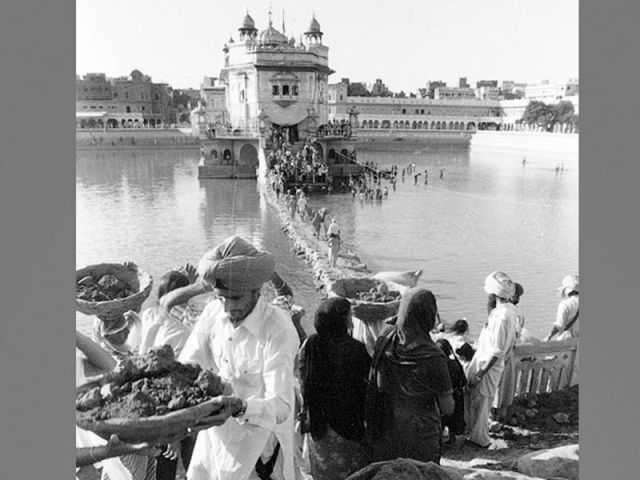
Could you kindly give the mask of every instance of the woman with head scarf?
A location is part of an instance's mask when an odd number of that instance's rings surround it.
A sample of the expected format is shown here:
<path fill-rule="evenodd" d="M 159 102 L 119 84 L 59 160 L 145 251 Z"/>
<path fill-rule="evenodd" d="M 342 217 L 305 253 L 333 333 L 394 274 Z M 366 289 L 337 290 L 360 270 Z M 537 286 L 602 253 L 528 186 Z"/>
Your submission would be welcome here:
<path fill-rule="evenodd" d="M 453 393 L 446 357 L 431 339 L 430 332 L 434 326 L 437 312 L 436 298 L 426 289 L 412 288 L 405 293 L 401 300 L 397 316 L 377 340 L 369 376 L 365 414 L 367 440 L 370 448 L 371 461 L 384 461 L 404 457 L 426 462 L 431 461 L 439 464 L 441 453 L 441 415 L 451 415 L 454 411 Z"/>
<path fill-rule="evenodd" d="M 481 448 L 486 448 L 490 446 L 489 427 L 489 416 L 492 403 L 496 395 L 501 377 L 504 369 L 505 359 L 515 342 L 516 328 L 516 308 L 510 301 L 515 293 L 515 284 L 504 272 L 496 271 L 486 277 L 483 290 L 489 295 L 494 295 L 496 299 L 496 306 L 491 311 L 477 341 L 475 354 L 466 369 L 468 384 L 468 399 L 465 399 L 466 421 L 468 432 L 467 441 L 472 444 Z"/>
<path fill-rule="evenodd" d="M 366 382 L 370 364 L 370 359 L 365 346 L 350 336 L 351 320 L 351 307 L 349 301 L 341 297 L 333 297 L 322 302 L 316 313 L 314 325 L 317 333 L 310 336 L 301 347 L 299 362 L 303 402 L 301 421 L 307 424 L 311 473 L 315 480 L 328 480 L 344 478 L 368 464 L 364 442 L 364 419 L 363 414 L 366 390 Z"/>

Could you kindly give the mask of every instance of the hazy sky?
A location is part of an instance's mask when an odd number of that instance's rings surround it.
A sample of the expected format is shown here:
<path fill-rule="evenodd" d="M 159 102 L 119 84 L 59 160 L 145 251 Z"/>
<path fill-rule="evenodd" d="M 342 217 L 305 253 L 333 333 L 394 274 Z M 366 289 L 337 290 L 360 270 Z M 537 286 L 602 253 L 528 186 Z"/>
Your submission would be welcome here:
<path fill-rule="evenodd" d="M 323 43 L 329 47 L 329 65 L 336 72 L 328 78 L 332 84 L 344 77 L 371 84 L 380 77 L 392 91 L 412 92 L 429 80 L 442 80 L 456 86 L 459 77 L 466 76 L 471 84 L 483 79 L 507 80 L 534 83 L 544 79 L 561 80 L 579 77 L 579 17 L 578 0 L 326 0 L 245 0 L 240 2 L 216 0 L 76 0 L 76 73 L 103 72 L 112 77 L 128 75 L 136 67 L 157 82 L 166 82 L 175 88 L 197 88 L 203 76 L 218 76 L 223 64 L 223 46 L 231 34 L 237 42 L 238 30 L 247 8 L 260 31 L 268 26 L 268 12 L 271 5 L 274 26 L 281 31 L 284 9 L 286 34 L 297 39 L 306 31 L 314 12 L 324 34 Z"/>

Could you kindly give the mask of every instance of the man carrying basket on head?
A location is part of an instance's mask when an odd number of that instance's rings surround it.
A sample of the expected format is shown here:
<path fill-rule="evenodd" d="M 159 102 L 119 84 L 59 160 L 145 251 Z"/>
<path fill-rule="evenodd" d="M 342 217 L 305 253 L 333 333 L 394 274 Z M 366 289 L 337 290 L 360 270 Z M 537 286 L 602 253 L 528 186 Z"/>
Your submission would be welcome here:
<path fill-rule="evenodd" d="M 227 239 L 203 256 L 198 268 L 202 281 L 182 288 L 178 294 L 189 297 L 213 290 L 217 296 L 205 308 L 193 329 L 179 357 L 182 363 L 196 363 L 206 369 L 211 369 L 232 385 L 232 396 L 223 397 L 223 408 L 220 413 L 203 420 L 203 426 L 211 426 L 199 432 L 187 476 L 190 480 L 295 479 L 293 428 L 294 406 L 294 360 L 300 343 L 296 330 L 284 309 L 269 304 L 261 295 L 262 284 L 270 280 L 274 271 L 274 260 L 270 253 L 260 251 L 240 237 L 234 236 Z"/>

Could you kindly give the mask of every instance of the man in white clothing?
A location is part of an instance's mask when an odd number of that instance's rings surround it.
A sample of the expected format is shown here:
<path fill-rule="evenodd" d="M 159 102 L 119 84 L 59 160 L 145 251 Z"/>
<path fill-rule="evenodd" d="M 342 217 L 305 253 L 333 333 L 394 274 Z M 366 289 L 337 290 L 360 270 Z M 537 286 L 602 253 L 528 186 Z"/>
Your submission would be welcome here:
<path fill-rule="evenodd" d="M 239 237 L 230 237 L 203 257 L 198 268 L 203 281 L 184 288 L 188 295 L 214 290 L 218 297 L 207 305 L 191 333 L 179 357 L 180 362 L 198 364 L 215 372 L 232 385 L 232 396 L 223 397 L 223 409 L 221 413 L 204 420 L 204 425 L 212 427 L 199 432 L 187 476 L 189 480 L 228 480 L 260 479 L 287 480 L 296 478 L 294 460 L 294 373 L 294 359 L 299 347 L 298 334 L 286 312 L 263 299 L 260 294 L 262 285 L 270 279 L 274 271 L 274 261 L 270 254 L 260 251 Z"/>
<path fill-rule="evenodd" d="M 490 313 L 477 341 L 476 352 L 466 369 L 469 391 L 469 397 L 465 404 L 468 433 L 467 441 L 482 448 L 490 446 L 489 427 L 489 417 L 491 405 L 497 391 L 504 368 L 505 355 L 515 342 L 517 315 L 515 306 L 509 301 L 515 293 L 515 286 L 512 280 L 503 272 L 494 272 L 485 279 L 484 289 L 486 293 L 496 295 L 496 306 Z"/>

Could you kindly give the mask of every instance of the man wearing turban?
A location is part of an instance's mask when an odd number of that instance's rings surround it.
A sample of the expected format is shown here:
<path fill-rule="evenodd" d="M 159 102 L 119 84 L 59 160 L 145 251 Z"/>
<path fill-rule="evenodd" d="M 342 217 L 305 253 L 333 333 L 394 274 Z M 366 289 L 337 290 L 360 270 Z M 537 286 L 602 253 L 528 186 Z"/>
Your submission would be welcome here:
<path fill-rule="evenodd" d="M 198 267 L 202 280 L 195 286 L 183 287 L 189 296 L 209 291 L 216 292 L 216 298 L 206 306 L 188 338 L 179 358 L 182 363 L 196 363 L 206 369 L 212 370 L 230 383 L 233 389 L 232 396 L 223 397 L 223 412 L 203 421 L 204 430 L 199 432 L 188 473 L 189 480 L 210 480 L 270 478 L 274 480 L 295 478 L 293 433 L 294 387 L 294 361 L 299 345 L 298 335 L 286 311 L 270 304 L 261 295 L 262 284 L 273 278 L 275 264 L 271 254 L 259 250 L 241 238 L 233 235 L 203 256 Z"/>
<path fill-rule="evenodd" d="M 489 295 L 494 295 L 496 300 L 496 306 L 489 314 L 488 319 L 477 340 L 476 351 L 466 370 L 469 390 L 469 397 L 465 404 L 466 410 L 466 421 L 469 432 L 467 440 L 477 446 L 484 448 L 490 446 L 489 425 L 489 417 L 491 405 L 496 394 L 505 365 L 505 358 L 515 341 L 517 318 L 516 307 L 509 301 L 515 295 L 515 284 L 505 273 L 496 271 L 486 277 L 483 290 Z"/>

